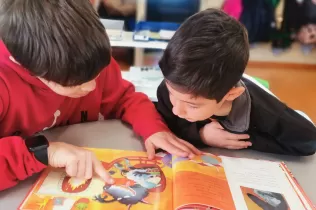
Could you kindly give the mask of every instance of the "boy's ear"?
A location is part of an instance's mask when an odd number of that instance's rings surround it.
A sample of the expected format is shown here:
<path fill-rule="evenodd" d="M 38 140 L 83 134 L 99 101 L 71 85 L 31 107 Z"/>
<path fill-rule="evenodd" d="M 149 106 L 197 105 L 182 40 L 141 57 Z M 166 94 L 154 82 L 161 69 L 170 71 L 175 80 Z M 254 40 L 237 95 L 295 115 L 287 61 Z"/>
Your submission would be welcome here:
<path fill-rule="evenodd" d="M 10 56 L 9 59 L 16 64 L 21 66 L 21 64 L 14 59 L 13 56 Z"/>
<path fill-rule="evenodd" d="M 225 100 L 229 101 L 233 101 L 234 100 L 244 93 L 245 89 L 244 87 L 236 87 L 232 88 L 227 94 L 226 93 Z"/>

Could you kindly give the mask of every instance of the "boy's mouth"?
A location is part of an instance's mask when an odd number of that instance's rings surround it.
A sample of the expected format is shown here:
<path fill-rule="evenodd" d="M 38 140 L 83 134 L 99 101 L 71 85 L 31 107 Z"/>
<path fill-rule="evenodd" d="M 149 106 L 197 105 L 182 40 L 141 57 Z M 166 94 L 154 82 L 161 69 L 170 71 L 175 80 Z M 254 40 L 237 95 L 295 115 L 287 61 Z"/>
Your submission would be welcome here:
<path fill-rule="evenodd" d="M 80 98 L 85 96 L 89 94 L 91 92 L 84 92 L 86 93 L 75 94 L 70 97 L 74 98 Z"/>
<path fill-rule="evenodd" d="M 197 122 L 191 118 L 181 118 L 184 119 L 190 122 Z"/>
<path fill-rule="evenodd" d="M 182 119 L 184 119 L 190 122 L 195 122 L 197 121 L 191 118 L 181 116 L 177 115 L 175 115 Z"/>

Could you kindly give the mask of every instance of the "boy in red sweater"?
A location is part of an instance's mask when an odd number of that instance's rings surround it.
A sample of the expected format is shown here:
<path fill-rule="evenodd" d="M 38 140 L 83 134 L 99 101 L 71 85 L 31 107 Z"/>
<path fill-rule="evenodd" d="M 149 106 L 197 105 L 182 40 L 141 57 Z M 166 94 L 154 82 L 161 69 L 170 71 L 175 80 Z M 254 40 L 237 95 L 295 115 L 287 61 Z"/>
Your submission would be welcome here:
<path fill-rule="evenodd" d="M 146 140 L 145 145 L 148 152 L 149 158 L 153 158 L 156 148 L 161 148 L 171 153 L 181 156 L 192 156 L 199 153 L 194 147 L 171 134 L 156 111 L 154 106 L 145 95 L 135 92 L 132 85 L 121 78 L 119 66 L 111 56 L 111 50 L 108 37 L 94 10 L 88 0 L 58 0 L 54 1 L 32 0 L 2 0 L 0 6 L 0 149 L 0 191 L 9 188 L 35 173 L 39 172 L 49 164 L 53 167 L 64 167 L 68 175 L 89 179 L 95 173 L 111 184 L 112 180 L 95 156 L 90 152 L 78 147 L 60 142 L 48 142 L 44 136 L 35 134 L 53 127 L 99 120 L 100 117 L 106 119 L 113 118 L 120 119 L 132 125 L 135 132 Z"/>

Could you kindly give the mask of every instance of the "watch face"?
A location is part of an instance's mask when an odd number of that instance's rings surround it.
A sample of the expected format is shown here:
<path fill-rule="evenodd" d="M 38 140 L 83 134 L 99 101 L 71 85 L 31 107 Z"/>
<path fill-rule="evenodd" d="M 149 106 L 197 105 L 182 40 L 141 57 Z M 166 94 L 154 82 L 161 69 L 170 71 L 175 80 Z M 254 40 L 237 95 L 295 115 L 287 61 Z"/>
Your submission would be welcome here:
<path fill-rule="evenodd" d="M 29 138 L 25 140 L 26 144 L 26 145 L 30 151 L 34 152 L 39 150 L 46 149 L 48 146 L 48 141 L 45 136 L 41 135 L 40 136 L 36 136 Z"/>

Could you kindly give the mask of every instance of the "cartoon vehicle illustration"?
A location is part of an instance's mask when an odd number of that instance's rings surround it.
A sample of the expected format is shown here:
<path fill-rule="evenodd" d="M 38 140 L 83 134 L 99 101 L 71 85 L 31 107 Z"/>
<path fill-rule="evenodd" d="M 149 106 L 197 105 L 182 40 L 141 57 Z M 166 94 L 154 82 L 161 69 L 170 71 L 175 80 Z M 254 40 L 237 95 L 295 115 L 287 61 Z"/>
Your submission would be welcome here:
<path fill-rule="evenodd" d="M 103 189 L 103 193 L 98 195 L 94 197 L 94 200 L 101 203 L 105 203 L 118 202 L 126 205 L 128 210 L 134 205 L 139 203 L 150 204 L 144 199 L 152 192 L 161 192 L 165 190 L 166 184 L 166 179 L 161 169 L 157 164 L 157 162 L 148 162 L 148 159 L 144 163 L 143 161 L 134 165 L 131 164 L 131 158 L 124 158 L 119 161 L 115 161 L 115 162 L 111 168 L 110 173 L 112 175 L 120 174 L 123 178 L 123 183 L 121 178 L 119 183 L 115 182 L 115 185 L 106 185 Z"/>

